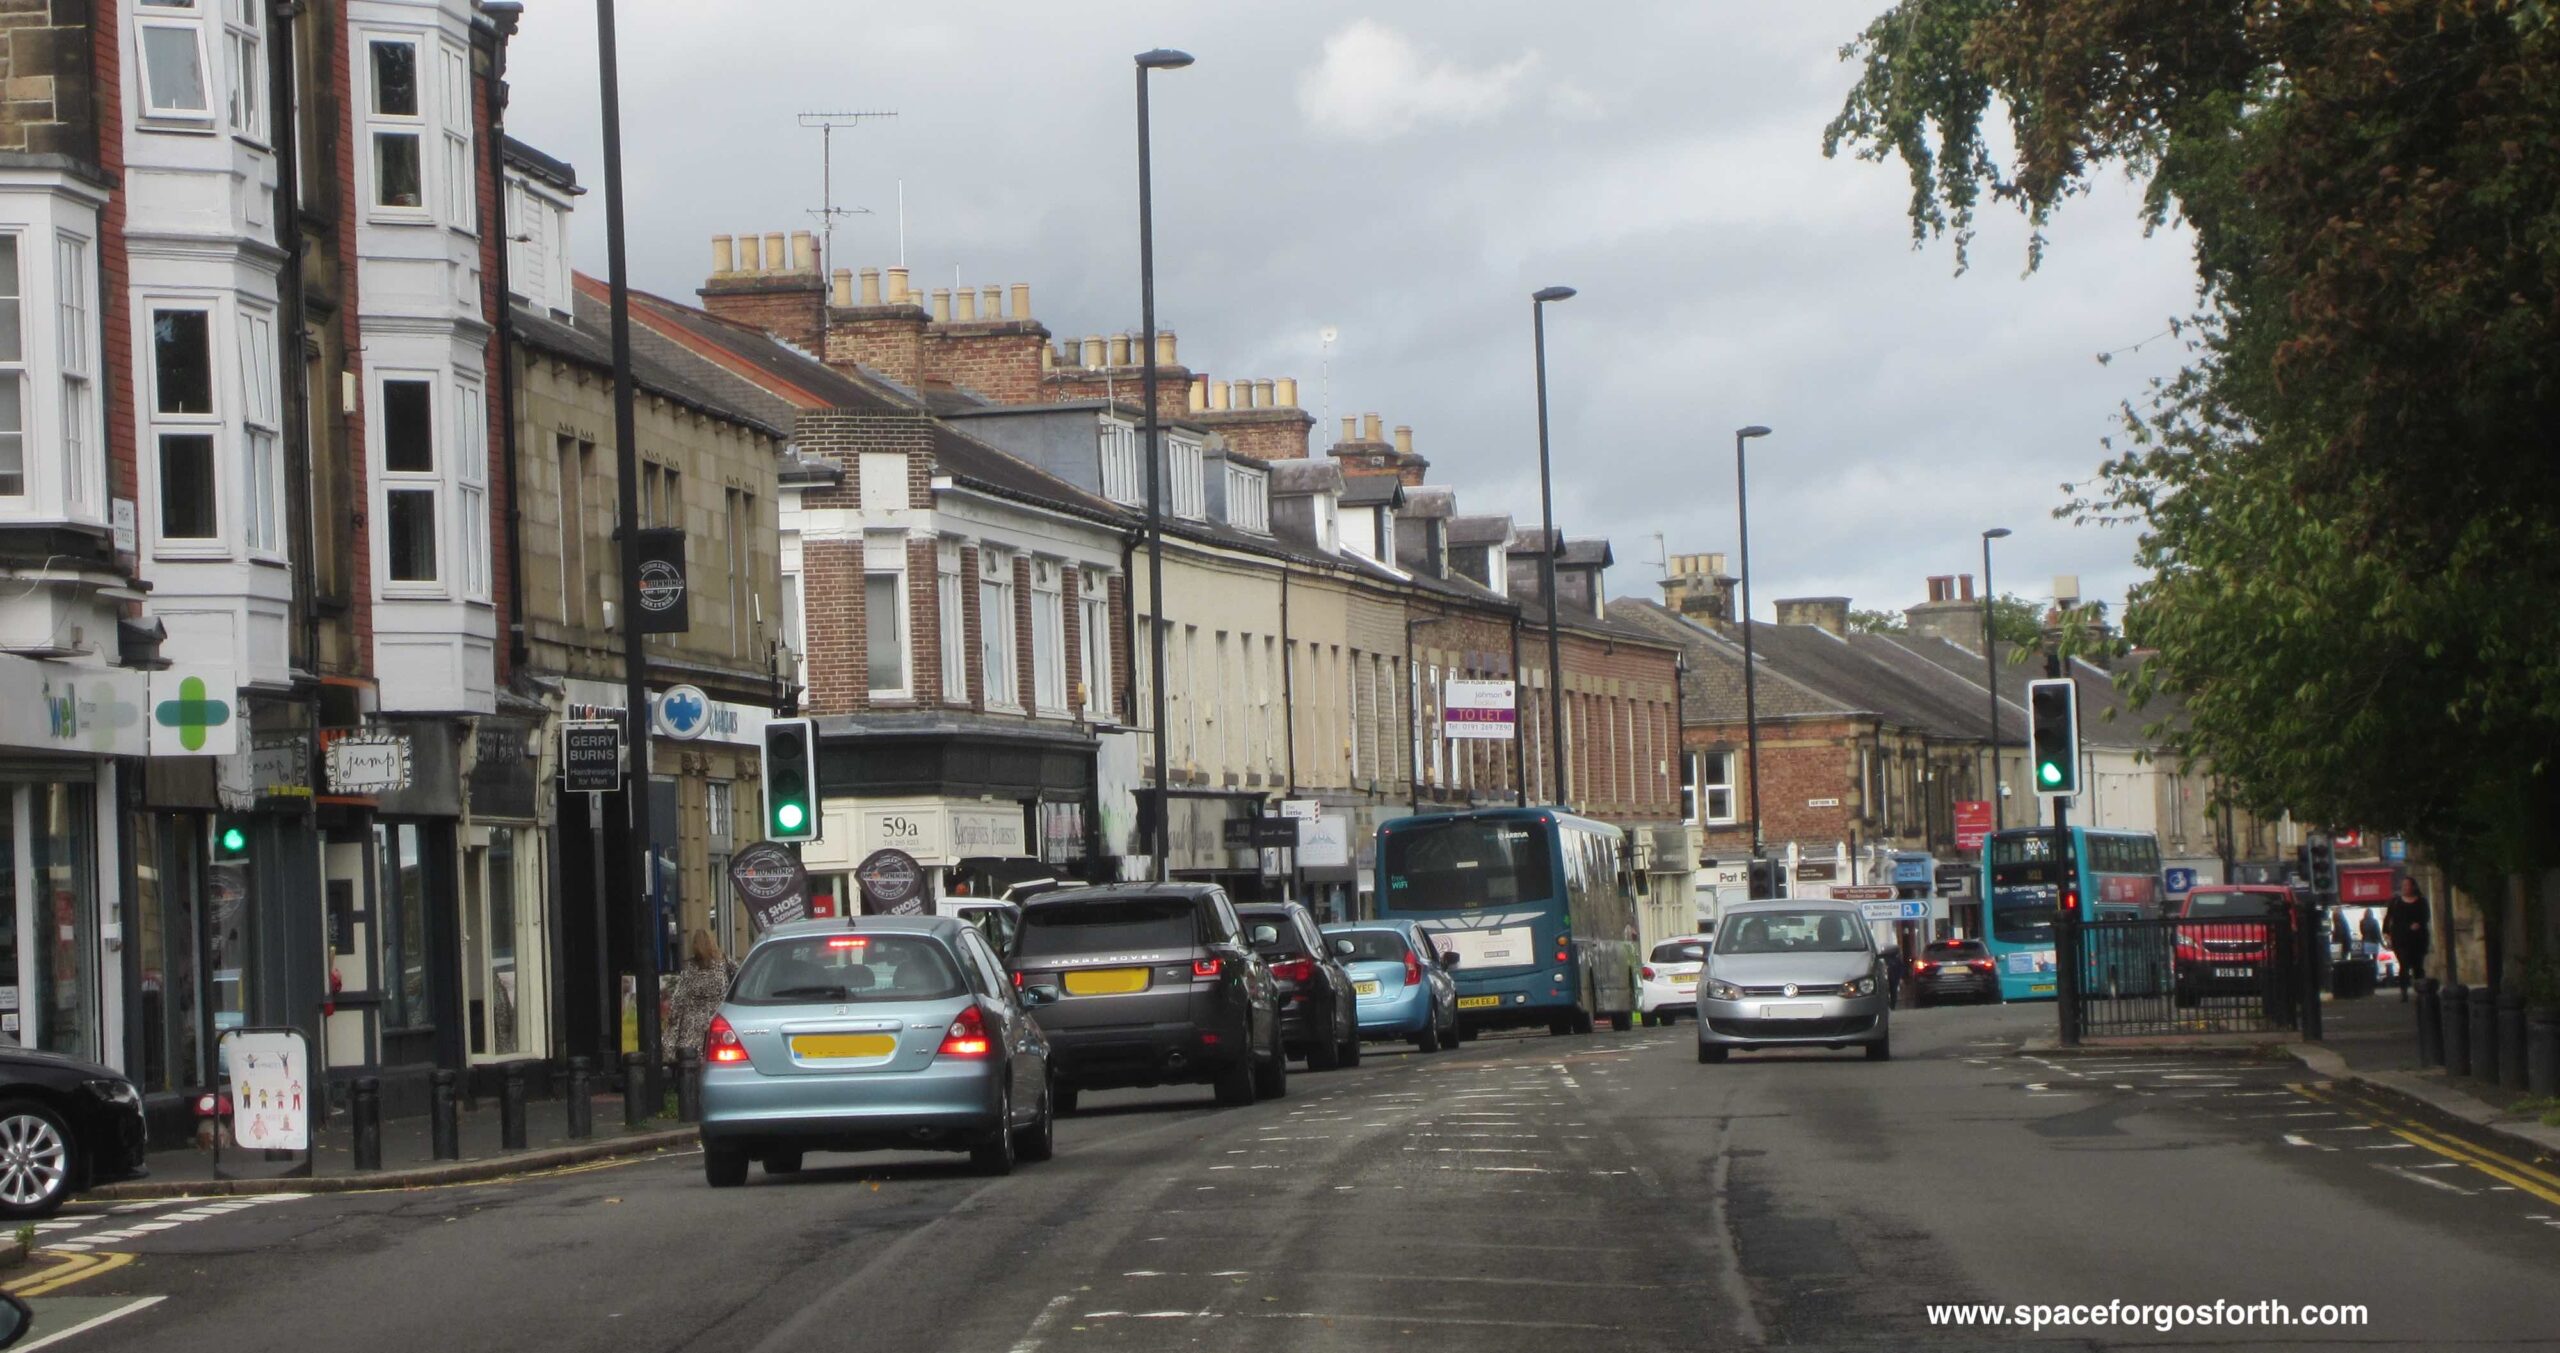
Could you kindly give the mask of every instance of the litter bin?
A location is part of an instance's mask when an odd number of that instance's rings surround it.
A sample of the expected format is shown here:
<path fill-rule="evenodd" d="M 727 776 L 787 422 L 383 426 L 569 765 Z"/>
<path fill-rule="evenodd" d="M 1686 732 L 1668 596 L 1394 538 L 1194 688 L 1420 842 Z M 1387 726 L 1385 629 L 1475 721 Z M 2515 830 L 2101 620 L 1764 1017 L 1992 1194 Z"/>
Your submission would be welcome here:
<path fill-rule="evenodd" d="M 2371 997 L 2378 984 L 2378 968 L 2376 963 L 2368 957 L 2337 962 L 2332 968 L 2332 995 L 2339 999 Z"/>

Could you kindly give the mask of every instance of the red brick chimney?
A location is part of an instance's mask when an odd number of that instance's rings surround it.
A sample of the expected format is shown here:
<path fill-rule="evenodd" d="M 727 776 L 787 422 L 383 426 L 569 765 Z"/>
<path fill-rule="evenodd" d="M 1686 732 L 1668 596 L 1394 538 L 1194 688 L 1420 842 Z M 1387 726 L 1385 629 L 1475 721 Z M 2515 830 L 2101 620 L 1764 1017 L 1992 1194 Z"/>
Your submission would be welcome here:
<path fill-rule="evenodd" d="M 715 316 L 762 330 L 814 351 L 818 345 L 824 296 L 812 232 L 798 231 L 785 234 L 713 236 L 713 274 L 698 291 L 704 308 Z"/>
<path fill-rule="evenodd" d="M 1188 397 L 1187 420 L 1223 434 L 1230 452 L 1263 461 L 1306 459 L 1313 417 L 1297 406 L 1298 388 L 1295 378 L 1277 378 L 1213 381 L 1206 375 L 1194 375 Z"/>
<path fill-rule="evenodd" d="M 1111 399 L 1135 407 L 1142 406 L 1144 352 L 1140 335 L 1129 334 L 1109 337 L 1093 336 L 1062 342 L 1044 380 L 1049 400 Z M 1178 362 L 1175 331 L 1159 329 L 1157 335 L 1157 417 L 1166 422 L 1186 420 L 1194 380 L 1192 372 Z"/>
<path fill-rule="evenodd" d="M 1393 441 L 1387 440 L 1380 413 L 1343 417 L 1343 437 L 1328 452 L 1340 463 L 1345 476 L 1392 475 L 1408 487 L 1425 483 L 1429 461 L 1412 452 L 1412 430 L 1408 425 L 1395 428 Z"/>

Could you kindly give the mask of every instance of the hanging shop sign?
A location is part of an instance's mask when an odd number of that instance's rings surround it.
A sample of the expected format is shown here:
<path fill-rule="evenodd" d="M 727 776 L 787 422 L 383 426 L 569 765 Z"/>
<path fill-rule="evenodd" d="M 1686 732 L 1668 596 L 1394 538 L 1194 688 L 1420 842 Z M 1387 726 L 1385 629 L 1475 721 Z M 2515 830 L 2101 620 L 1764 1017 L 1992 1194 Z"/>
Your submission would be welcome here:
<path fill-rule="evenodd" d="M 640 634 L 683 633 L 689 629 L 689 599 L 685 532 L 675 528 L 649 528 L 636 531 L 632 561 L 637 573 L 639 608 L 635 629 Z"/>
<path fill-rule="evenodd" d="M 562 746 L 561 756 L 562 788 L 565 792 L 610 793 L 621 787 L 622 727 L 619 721 L 574 721 L 561 724 Z"/>
<path fill-rule="evenodd" d="M 923 871 L 914 858 L 897 849 L 881 849 L 868 857 L 856 868 L 855 877 L 861 891 L 864 914 L 918 915 L 927 911 Z"/>
<path fill-rule="evenodd" d="M 758 934 L 782 924 L 809 918 L 808 876 L 800 860 L 783 844 L 761 840 L 736 853 L 730 861 L 728 876 L 743 902 Z"/>
<path fill-rule="evenodd" d="M 148 747 L 151 755 L 232 755 L 238 750 L 240 717 L 235 673 L 227 668 L 172 668 L 149 674 Z"/>
<path fill-rule="evenodd" d="M 330 792 L 337 795 L 377 795 L 409 788 L 415 779 L 414 753 L 409 734 L 377 729 L 339 735 L 328 742 L 327 765 Z"/>

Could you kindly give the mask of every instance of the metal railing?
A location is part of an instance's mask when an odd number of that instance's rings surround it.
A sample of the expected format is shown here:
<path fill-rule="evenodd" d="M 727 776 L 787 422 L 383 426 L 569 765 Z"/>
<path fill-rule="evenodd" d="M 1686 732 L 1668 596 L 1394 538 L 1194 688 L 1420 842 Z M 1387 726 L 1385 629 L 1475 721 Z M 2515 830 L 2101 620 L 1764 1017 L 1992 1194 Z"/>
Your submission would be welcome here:
<path fill-rule="evenodd" d="M 2112 919 L 2086 922 L 2080 926 L 2080 1032 L 2086 1037 L 2195 1033 L 2239 1033 L 2291 1029 L 2300 1022 L 2298 942 L 2289 915 L 2206 920 L 2170 918 Z"/>

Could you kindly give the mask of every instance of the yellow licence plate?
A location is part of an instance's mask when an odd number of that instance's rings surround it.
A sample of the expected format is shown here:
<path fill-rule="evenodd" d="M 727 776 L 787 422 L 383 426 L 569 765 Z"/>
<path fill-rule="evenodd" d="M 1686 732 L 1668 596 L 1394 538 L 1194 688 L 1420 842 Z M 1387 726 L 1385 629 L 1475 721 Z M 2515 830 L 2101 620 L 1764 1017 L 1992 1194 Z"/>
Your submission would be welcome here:
<path fill-rule="evenodd" d="M 813 1060 L 848 1060 L 885 1057 L 896 1051 L 895 1035 L 883 1034 L 824 1034 L 794 1035 L 790 1041 L 794 1057 Z"/>
<path fill-rule="evenodd" d="M 1126 994 L 1147 990 L 1151 970 L 1143 967 L 1070 971 L 1063 976 L 1063 987 L 1067 993 L 1077 995 Z"/>
<path fill-rule="evenodd" d="M 1380 982 L 1373 980 L 1355 981 L 1355 994 L 1359 996 L 1374 996 L 1379 994 L 1382 988 Z"/>
<path fill-rule="evenodd" d="M 2054 984 L 2035 984 L 2030 987 L 2031 994 L 2049 994 L 2054 993 L 2056 989 Z"/>
<path fill-rule="evenodd" d="M 1456 1002 L 1459 1008 L 1466 1009 L 1498 1006 L 1501 1002 L 1501 997 L 1493 995 L 1463 996 Z"/>
<path fill-rule="evenodd" d="M 1698 978 L 1696 974 L 1674 974 L 1672 980 L 1675 986 L 1693 987 L 1697 984 Z"/>

